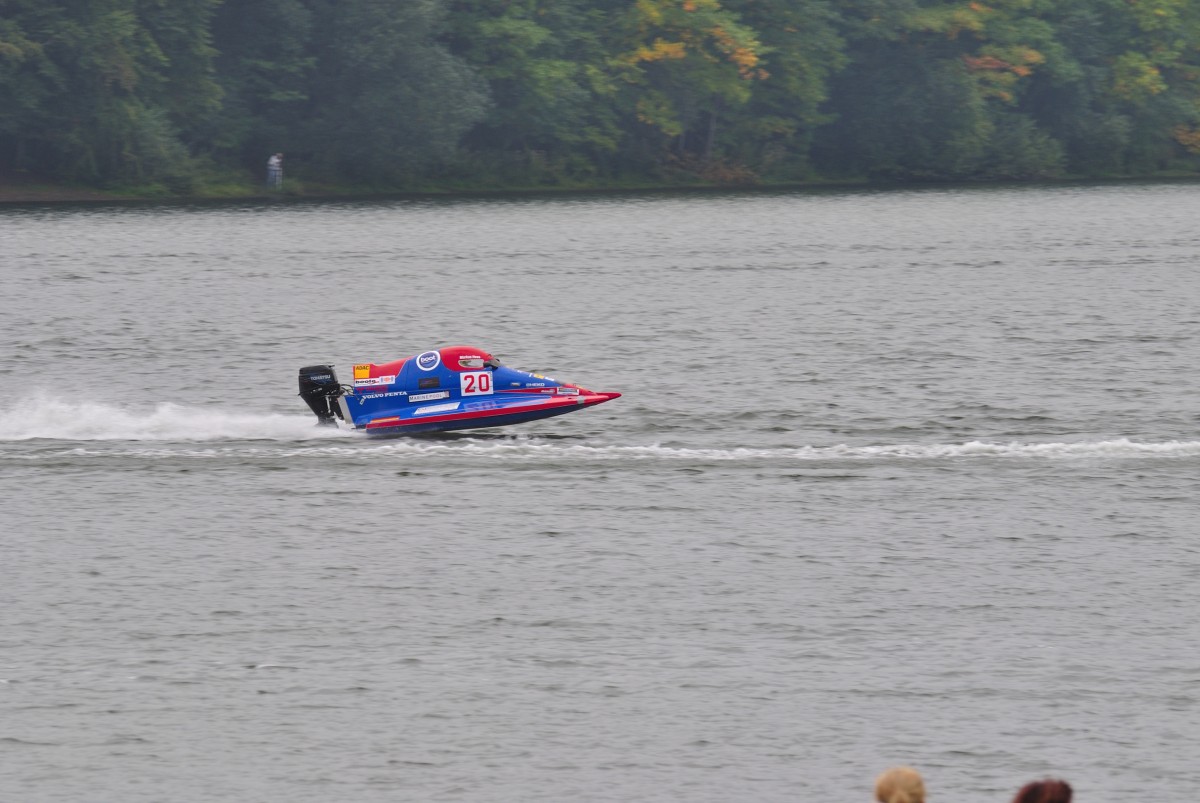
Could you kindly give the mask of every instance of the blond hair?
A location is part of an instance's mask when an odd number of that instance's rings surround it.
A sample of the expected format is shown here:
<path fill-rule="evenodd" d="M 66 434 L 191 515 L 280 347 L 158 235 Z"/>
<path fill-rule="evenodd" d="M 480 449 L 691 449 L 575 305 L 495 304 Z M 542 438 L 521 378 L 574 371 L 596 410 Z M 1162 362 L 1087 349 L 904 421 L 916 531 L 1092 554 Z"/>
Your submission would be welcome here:
<path fill-rule="evenodd" d="M 905 766 L 899 766 L 887 770 L 876 778 L 875 789 L 876 798 L 881 803 L 925 803 L 925 787 L 921 776 L 915 769 Z"/>

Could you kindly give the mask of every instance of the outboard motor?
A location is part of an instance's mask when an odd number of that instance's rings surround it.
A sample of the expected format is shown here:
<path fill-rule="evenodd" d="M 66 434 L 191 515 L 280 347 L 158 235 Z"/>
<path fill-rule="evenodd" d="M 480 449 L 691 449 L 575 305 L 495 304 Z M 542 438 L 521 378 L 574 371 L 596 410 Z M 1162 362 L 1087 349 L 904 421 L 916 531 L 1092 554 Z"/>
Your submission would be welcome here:
<path fill-rule="evenodd" d="M 332 365 L 317 365 L 300 368 L 299 373 L 299 394 L 317 416 L 320 425 L 336 425 L 335 417 L 343 418 L 337 400 L 343 392 Z"/>

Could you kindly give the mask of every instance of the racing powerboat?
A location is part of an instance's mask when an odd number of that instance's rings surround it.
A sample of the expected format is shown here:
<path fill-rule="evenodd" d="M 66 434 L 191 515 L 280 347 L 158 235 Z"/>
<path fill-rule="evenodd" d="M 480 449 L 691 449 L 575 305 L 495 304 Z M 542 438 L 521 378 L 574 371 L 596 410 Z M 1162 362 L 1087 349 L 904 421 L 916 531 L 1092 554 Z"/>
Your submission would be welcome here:
<path fill-rule="evenodd" d="M 517 424 L 567 413 L 619 398 L 620 393 L 600 393 L 537 374 L 502 366 L 492 354 L 471 346 L 454 346 L 424 352 L 412 357 L 379 364 L 364 363 L 353 366 L 353 385 L 340 384 L 333 365 L 314 365 L 299 369 L 299 393 L 322 424 L 361 430 L 370 435 L 399 435 Z"/>

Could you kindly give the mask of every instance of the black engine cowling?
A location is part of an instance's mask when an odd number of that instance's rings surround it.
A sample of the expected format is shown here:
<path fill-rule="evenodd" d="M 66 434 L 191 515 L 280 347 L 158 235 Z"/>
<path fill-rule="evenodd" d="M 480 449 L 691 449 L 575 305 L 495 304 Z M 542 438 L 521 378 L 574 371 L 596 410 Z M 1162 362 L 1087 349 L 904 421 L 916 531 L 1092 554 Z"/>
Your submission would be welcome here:
<path fill-rule="evenodd" d="M 327 425 L 336 425 L 335 418 L 343 418 L 337 400 L 344 392 L 337 379 L 336 373 L 332 365 L 305 366 L 299 370 L 299 394 L 317 416 L 320 424 Z"/>

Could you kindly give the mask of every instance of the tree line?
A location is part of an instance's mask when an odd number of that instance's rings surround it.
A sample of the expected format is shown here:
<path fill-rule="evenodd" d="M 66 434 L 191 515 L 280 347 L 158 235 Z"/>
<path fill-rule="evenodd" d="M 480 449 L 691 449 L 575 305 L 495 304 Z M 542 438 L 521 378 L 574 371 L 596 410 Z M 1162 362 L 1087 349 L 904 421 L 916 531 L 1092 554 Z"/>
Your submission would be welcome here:
<path fill-rule="evenodd" d="M 0 0 L 0 168 L 99 186 L 158 182 L 177 192 L 190 192 L 199 176 L 263 169 L 268 154 L 283 151 L 290 169 L 314 180 L 390 187 L 566 184 L 629 181 L 741 181 L 825 178 L 998 179 L 1193 171 L 1200 167 L 1200 3 L 1190 0 L 492 0 Z"/>

